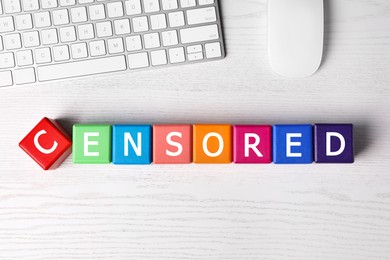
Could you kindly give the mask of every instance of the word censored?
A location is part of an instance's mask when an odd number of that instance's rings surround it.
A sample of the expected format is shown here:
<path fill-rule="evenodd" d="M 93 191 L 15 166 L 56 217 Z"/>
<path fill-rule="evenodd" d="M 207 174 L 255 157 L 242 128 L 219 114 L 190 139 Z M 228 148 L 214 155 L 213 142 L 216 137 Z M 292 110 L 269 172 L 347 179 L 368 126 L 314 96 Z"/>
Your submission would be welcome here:
<path fill-rule="evenodd" d="M 111 163 L 119 165 L 146 164 L 174 164 L 207 163 L 265 164 L 274 162 L 276 164 L 296 164 L 323 163 L 354 163 L 353 140 L 353 124 L 319 124 L 273 125 L 238 125 L 216 124 L 174 125 L 120 125 L 98 124 L 74 124 L 73 129 L 73 142 L 55 121 L 45 118 L 19 143 L 21 148 L 46 170 L 55 168 L 73 151 L 73 162 L 77 164 L 107 164 Z"/>

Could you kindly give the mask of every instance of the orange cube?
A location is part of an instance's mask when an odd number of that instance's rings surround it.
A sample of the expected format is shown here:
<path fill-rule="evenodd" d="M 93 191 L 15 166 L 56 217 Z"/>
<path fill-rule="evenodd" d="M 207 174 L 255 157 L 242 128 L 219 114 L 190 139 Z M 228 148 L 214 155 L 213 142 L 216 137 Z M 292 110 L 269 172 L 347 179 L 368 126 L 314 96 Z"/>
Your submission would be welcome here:
<path fill-rule="evenodd" d="M 232 125 L 199 125 L 193 125 L 193 163 L 232 163 Z"/>

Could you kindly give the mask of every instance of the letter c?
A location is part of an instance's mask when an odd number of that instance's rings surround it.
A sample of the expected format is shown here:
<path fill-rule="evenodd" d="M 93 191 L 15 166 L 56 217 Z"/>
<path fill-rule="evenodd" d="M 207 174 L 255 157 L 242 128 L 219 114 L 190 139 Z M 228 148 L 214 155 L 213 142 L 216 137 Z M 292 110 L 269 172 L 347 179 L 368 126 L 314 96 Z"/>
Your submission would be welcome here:
<path fill-rule="evenodd" d="M 39 143 L 38 138 L 42 135 L 48 133 L 44 130 L 40 130 L 34 137 L 34 144 L 39 151 L 44 154 L 50 154 L 55 151 L 58 146 L 58 144 L 55 140 L 53 144 L 53 145 L 50 149 L 46 149 L 42 147 Z"/>

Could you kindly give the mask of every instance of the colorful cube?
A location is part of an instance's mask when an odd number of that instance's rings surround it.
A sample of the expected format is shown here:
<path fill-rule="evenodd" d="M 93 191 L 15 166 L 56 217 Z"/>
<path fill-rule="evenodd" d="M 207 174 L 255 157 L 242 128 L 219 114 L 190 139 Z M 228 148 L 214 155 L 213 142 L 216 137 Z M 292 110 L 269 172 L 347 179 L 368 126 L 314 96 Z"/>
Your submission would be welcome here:
<path fill-rule="evenodd" d="M 241 164 L 246 164 L 244 163 L 253 164 L 264 164 L 272 162 L 272 126 L 268 125 L 235 125 L 233 128 L 233 159 L 234 163 Z"/>
<path fill-rule="evenodd" d="M 54 120 L 49 119 L 45 117 L 29 132 L 19 144 L 20 147 L 37 163 L 45 170 L 51 170 L 56 168 L 70 155 L 72 146 L 70 138 L 62 127 Z"/>
<path fill-rule="evenodd" d="M 77 124 L 73 126 L 73 162 L 77 164 L 107 164 L 111 163 L 111 125 L 105 124 L 92 124 L 88 125 L 82 124 Z"/>
<path fill-rule="evenodd" d="M 151 164 L 152 160 L 151 146 L 152 144 L 151 125 L 113 125 L 113 134 L 112 138 L 113 146 L 112 152 L 113 158 L 113 164 Z"/>
<path fill-rule="evenodd" d="M 353 135 L 353 124 L 314 124 L 314 135 L 315 163 L 354 163 Z"/>
<path fill-rule="evenodd" d="M 274 125 L 273 130 L 273 157 L 274 163 L 279 164 L 308 164 L 313 162 L 313 156 L 312 125 Z"/>
<path fill-rule="evenodd" d="M 156 164 L 188 164 L 192 162 L 192 125 L 153 125 L 153 162 Z"/>
<path fill-rule="evenodd" d="M 193 125 L 193 161 L 196 163 L 232 163 L 232 129 L 231 125 L 199 125 Z"/>

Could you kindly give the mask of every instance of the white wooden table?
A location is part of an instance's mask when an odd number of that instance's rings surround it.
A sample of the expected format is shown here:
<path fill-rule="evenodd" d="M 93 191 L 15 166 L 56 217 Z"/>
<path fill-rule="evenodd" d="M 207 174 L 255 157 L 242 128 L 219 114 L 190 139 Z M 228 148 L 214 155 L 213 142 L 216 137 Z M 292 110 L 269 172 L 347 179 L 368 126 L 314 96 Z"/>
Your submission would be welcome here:
<path fill-rule="evenodd" d="M 308 79 L 287 79 L 276 76 L 270 69 L 267 57 L 267 0 L 221 0 L 227 55 L 227 59 L 218 62 L 97 78 L 89 78 L 37 86 L 0 89 L 0 259 L 300 259 L 390 259 L 390 0 L 326 0 L 326 33 L 324 61 L 319 72 Z M 334 122 L 355 123 L 356 163 L 351 165 L 184 165 L 152 166 L 74 165 L 69 157 L 57 171 L 44 172 L 18 148 L 19 141 L 43 116 L 58 119 L 69 131 L 73 123 L 231 123 L 257 124 Z"/>

